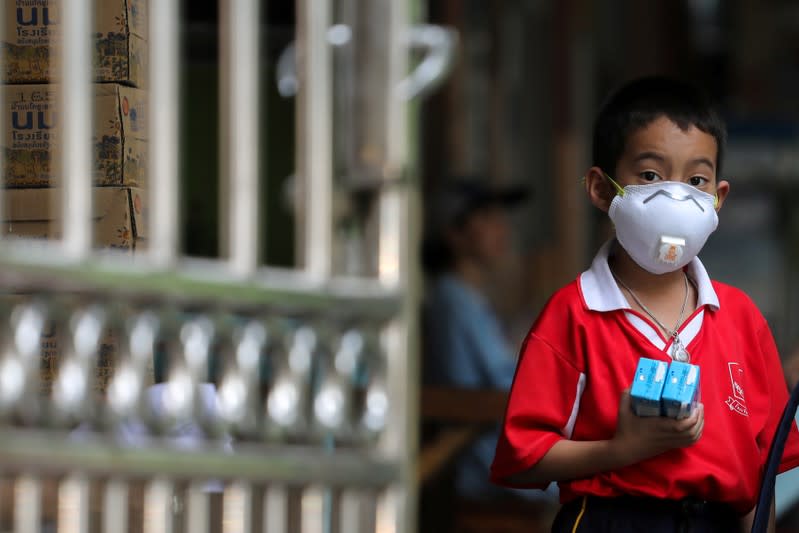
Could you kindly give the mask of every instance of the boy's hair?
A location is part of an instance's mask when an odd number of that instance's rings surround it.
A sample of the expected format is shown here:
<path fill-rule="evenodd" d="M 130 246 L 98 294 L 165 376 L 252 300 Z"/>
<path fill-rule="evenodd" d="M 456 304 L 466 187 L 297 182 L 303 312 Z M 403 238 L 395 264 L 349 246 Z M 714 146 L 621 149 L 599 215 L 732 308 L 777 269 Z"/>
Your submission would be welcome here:
<path fill-rule="evenodd" d="M 716 174 L 720 175 L 723 155 L 726 142 L 726 129 L 724 123 L 704 92 L 691 84 L 666 77 L 654 76 L 636 79 L 624 85 L 611 95 L 603 105 L 595 121 L 593 135 L 593 164 L 615 176 L 617 163 L 624 151 L 627 140 L 634 132 L 646 126 L 661 116 L 665 116 L 683 130 L 687 130 L 692 126 L 714 137 L 717 143 Z"/>

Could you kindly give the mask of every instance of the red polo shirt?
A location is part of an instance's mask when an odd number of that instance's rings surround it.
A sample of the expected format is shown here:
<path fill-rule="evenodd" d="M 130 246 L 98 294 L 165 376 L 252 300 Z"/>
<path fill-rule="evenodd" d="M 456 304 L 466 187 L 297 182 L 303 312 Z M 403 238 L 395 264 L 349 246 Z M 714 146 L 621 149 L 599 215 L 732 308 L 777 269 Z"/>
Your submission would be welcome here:
<path fill-rule="evenodd" d="M 701 397 L 706 414 L 702 438 L 690 447 L 672 450 L 634 465 L 580 479 L 559 483 L 563 503 L 581 495 L 613 496 L 628 495 L 675 499 L 691 497 L 730 504 L 743 514 L 755 506 L 763 467 L 772 439 L 788 397 L 782 367 L 770 329 L 758 309 L 743 292 L 725 284 L 710 281 L 700 261 L 696 258 L 685 270 L 698 288 L 698 308 L 680 327 L 680 337 L 691 355 L 691 363 L 700 365 Z M 614 437 L 620 393 L 630 385 L 640 356 L 668 361 L 670 344 L 648 318 L 632 310 L 612 279 L 607 263 L 610 242 L 601 249 L 590 270 L 554 294 L 531 329 L 523 345 L 491 473 L 493 482 L 509 485 L 504 478 L 533 467 L 560 439 L 603 440 Z M 799 466 L 799 433 L 794 423 L 785 450 L 780 472 Z"/>

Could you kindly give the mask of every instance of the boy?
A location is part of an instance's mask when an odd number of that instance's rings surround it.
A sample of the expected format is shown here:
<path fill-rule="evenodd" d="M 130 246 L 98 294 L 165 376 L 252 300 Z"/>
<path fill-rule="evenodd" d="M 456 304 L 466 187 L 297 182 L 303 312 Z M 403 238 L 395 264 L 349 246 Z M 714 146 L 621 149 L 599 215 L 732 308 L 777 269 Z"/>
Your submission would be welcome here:
<path fill-rule="evenodd" d="M 662 78 L 643 78 L 624 86 L 604 104 L 594 125 L 593 165 L 586 174 L 585 187 L 592 204 L 610 215 L 617 236 L 602 247 L 589 269 L 551 298 L 524 341 L 491 473 L 493 482 L 514 487 L 540 487 L 557 480 L 563 505 L 552 531 L 734 531 L 749 528 L 758 494 L 762 467 L 787 398 L 787 390 L 775 344 L 765 320 L 748 297 L 735 288 L 711 280 L 696 255 L 717 223 L 717 215 L 731 187 L 719 177 L 726 134 L 724 125 L 702 94 L 689 85 Z M 640 418 L 632 414 L 628 389 L 639 358 L 688 361 L 701 367 L 701 404 L 686 419 Z M 793 426 L 783 457 L 781 472 L 799 465 L 799 434 Z"/>

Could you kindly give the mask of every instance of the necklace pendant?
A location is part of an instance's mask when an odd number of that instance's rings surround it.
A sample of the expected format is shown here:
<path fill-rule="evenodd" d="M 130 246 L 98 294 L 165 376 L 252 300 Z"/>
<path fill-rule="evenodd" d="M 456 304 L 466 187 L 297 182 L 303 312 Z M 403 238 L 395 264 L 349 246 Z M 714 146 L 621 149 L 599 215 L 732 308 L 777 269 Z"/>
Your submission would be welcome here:
<path fill-rule="evenodd" d="M 686 363 L 690 361 L 690 353 L 686 350 L 678 336 L 675 336 L 671 349 L 671 353 L 672 359 L 677 361 Z"/>

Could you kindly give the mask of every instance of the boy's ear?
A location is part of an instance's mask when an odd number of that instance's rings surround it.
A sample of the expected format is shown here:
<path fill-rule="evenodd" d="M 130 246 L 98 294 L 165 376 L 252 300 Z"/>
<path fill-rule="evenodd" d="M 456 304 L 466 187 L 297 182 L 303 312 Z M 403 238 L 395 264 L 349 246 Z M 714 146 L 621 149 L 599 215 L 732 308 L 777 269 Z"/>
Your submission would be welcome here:
<path fill-rule="evenodd" d="M 716 197 L 717 195 L 716 211 L 720 210 L 724 201 L 728 194 L 730 189 L 730 185 L 728 181 L 722 180 L 717 183 Z"/>
<path fill-rule="evenodd" d="M 599 209 L 607 213 L 611 203 L 615 195 L 614 189 L 604 175 L 603 171 L 598 167 L 592 167 L 586 172 L 584 184 L 586 192 L 592 204 Z"/>

